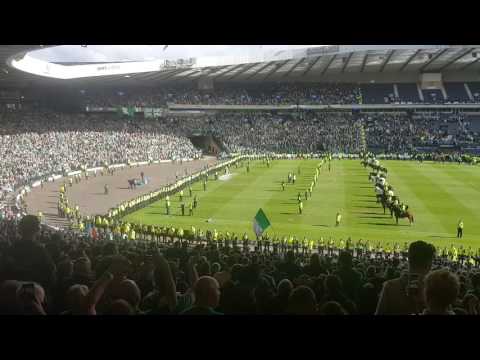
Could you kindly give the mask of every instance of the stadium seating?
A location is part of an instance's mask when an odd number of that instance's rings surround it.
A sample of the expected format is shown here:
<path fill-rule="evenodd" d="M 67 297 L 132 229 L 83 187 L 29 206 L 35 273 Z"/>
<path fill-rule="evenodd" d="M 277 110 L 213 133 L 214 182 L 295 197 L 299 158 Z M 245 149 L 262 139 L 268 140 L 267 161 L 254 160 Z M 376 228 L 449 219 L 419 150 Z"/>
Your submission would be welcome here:
<path fill-rule="evenodd" d="M 428 104 L 441 104 L 445 102 L 445 100 L 441 90 L 435 89 L 423 89 L 422 91 L 424 99 L 424 102 Z"/>
<path fill-rule="evenodd" d="M 363 102 L 366 104 L 382 104 L 391 103 L 395 101 L 394 91 L 393 84 L 367 84 L 361 86 L 361 91 L 363 98 Z"/>
<path fill-rule="evenodd" d="M 418 89 L 416 84 L 402 83 L 398 83 L 397 86 L 400 101 L 403 103 L 420 103 L 420 99 L 418 93 Z"/>
<path fill-rule="evenodd" d="M 471 101 L 469 98 L 465 88 L 465 84 L 464 83 L 456 82 L 447 82 L 444 84 L 447 95 L 447 103 L 470 103 Z"/>
<path fill-rule="evenodd" d="M 212 90 L 200 90 L 190 87 L 142 88 L 126 91 L 120 91 L 112 89 L 97 89 L 83 90 L 80 98 L 84 106 L 110 107 L 127 106 L 164 106 L 168 103 L 175 104 L 214 105 L 317 105 L 344 104 L 358 104 L 362 102 L 366 104 L 407 103 L 423 103 L 419 98 L 417 84 L 411 83 L 397 83 L 398 99 L 394 91 L 394 84 L 390 83 L 364 84 L 360 85 L 352 84 L 335 84 L 331 83 L 319 84 L 312 83 L 296 84 L 245 85 L 241 87 L 220 83 Z M 440 90 L 423 90 L 424 103 L 430 104 L 467 103 L 471 102 L 466 91 L 463 83 L 449 83 L 444 83 L 448 98 L 445 100 Z M 468 83 L 475 101 L 480 102 L 480 85 L 476 83 Z"/>

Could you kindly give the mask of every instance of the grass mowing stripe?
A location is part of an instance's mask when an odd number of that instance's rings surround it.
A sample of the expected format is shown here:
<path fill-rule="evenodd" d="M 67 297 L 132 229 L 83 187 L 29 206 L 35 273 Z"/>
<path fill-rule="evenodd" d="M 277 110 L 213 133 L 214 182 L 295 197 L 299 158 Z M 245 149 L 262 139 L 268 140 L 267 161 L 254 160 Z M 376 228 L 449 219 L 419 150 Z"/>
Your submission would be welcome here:
<path fill-rule="evenodd" d="M 399 195 L 401 201 L 405 201 L 409 206 L 414 215 L 416 222 L 414 226 L 417 230 L 426 232 L 433 231 L 437 232 L 440 228 L 442 233 L 451 229 L 442 222 L 441 212 L 436 203 L 432 201 L 432 195 L 430 191 L 434 188 L 427 178 L 417 171 L 416 165 L 409 164 L 406 162 L 385 162 L 389 170 L 389 181 L 394 187 L 395 193 Z"/>
<path fill-rule="evenodd" d="M 425 202 L 431 213 L 436 215 L 440 220 L 442 226 L 446 232 L 451 233 L 455 227 L 458 220 L 457 216 L 464 216 L 469 218 L 473 215 L 470 210 L 466 207 L 445 189 L 444 184 L 434 181 L 433 171 L 434 173 L 433 167 L 424 168 L 408 161 L 406 165 L 407 165 L 413 177 L 417 178 L 420 183 L 417 191 L 422 191 L 422 197 L 427 200 Z M 443 181 L 446 180 L 442 177 Z M 424 175 L 429 174 L 430 176 Z"/>

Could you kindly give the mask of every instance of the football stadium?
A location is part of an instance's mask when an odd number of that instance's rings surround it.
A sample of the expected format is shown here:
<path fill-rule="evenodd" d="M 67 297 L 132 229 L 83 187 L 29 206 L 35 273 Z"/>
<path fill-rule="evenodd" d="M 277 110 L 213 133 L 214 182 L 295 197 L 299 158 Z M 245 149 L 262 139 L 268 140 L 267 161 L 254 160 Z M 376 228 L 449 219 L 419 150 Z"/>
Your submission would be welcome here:
<path fill-rule="evenodd" d="M 480 78 L 479 45 L 117 45 L 0 45 L 0 313 L 38 315 L 253 315 L 477 315 L 480 311 Z"/>

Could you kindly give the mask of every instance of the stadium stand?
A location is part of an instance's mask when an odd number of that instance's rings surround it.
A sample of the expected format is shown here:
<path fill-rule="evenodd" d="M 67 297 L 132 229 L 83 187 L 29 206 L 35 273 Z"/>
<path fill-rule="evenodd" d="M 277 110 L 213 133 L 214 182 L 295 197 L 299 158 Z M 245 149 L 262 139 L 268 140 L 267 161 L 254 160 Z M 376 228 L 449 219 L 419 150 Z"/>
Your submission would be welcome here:
<path fill-rule="evenodd" d="M 114 237 L 112 232 L 92 221 L 87 224 L 96 231 L 88 235 L 69 230 L 53 230 L 40 225 L 36 216 L 22 217 L 12 209 L 2 208 L 0 212 L 0 314 L 65 314 L 92 315 L 157 314 L 161 315 L 280 314 L 462 314 L 477 315 L 480 310 L 480 253 L 470 248 L 450 248 L 436 249 L 425 243 L 399 244 L 392 241 L 385 245 L 349 241 L 310 245 L 300 241 L 289 243 L 262 238 L 245 243 L 235 234 L 223 235 L 215 242 L 207 236 L 189 236 L 163 229 L 154 235 L 143 227 L 132 224 L 138 242 Z M 310 111 L 283 113 L 279 111 L 227 112 L 208 113 L 200 117 L 168 115 L 159 119 L 126 118 L 116 114 L 67 113 L 25 106 L 23 110 L 5 111 L 0 114 L 0 178 L 3 198 L 7 187 L 15 189 L 52 174 L 123 162 L 201 157 L 202 152 L 194 146 L 190 138 L 193 133 L 212 134 L 229 153 L 359 153 L 362 149 L 362 134 L 370 152 L 417 155 L 420 148 L 430 148 L 431 156 L 441 144 L 452 146 L 451 160 L 462 161 L 463 149 L 480 146 L 480 122 L 478 115 L 458 112 L 409 111 L 394 112 Z M 164 105 L 170 102 L 190 104 L 346 104 L 406 102 L 420 102 L 416 84 L 398 84 L 400 99 L 394 99 L 393 84 L 355 85 L 351 84 L 305 85 L 282 84 L 252 88 L 219 88 L 209 93 L 184 88 L 118 93 L 86 91 L 82 100 L 91 105 L 107 107 Z M 443 95 L 438 91 L 424 91 L 426 102 L 443 102 Z M 461 102 L 461 86 L 446 87 Z M 472 93 L 480 90 L 471 85 Z"/>
<path fill-rule="evenodd" d="M 403 103 L 419 103 L 420 99 L 418 93 L 418 89 L 416 84 L 399 83 L 397 86 L 398 91 L 400 100 Z"/>
<path fill-rule="evenodd" d="M 430 104 L 441 104 L 445 102 L 445 100 L 443 94 L 441 90 L 435 89 L 423 89 L 422 91 L 424 99 L 424 102 Z"/>
<path fill-rule="evenodd" d="M 394 94 L 394 89 L 393 84 L 367 84 L 361 86 L 361 91 L 363 98 L 364 104 L 384 104 L 391 103 L 395 102 L 396 98 Z"/>
<path fill-rule="evenodd" d="M 447 95 L 447 103 L 470 103 L 472 102 L 469 98 L 465 88 L 465 83 L 455 82 L 447 82 L 444 84 Z"/>
<path fill-rule="evenodd" d="M 184 86 L 173 86 L 158 88 L 144 88 L 130 89 L 119 91 L 115 89 L 100 89 L 96 88 L 84 89 L 74 95 L 76 101 L 80 100 L 83 106 L 100 107 L 135 106 L 141 107 L 164 106 L 168 104 L 197 105 L 310 105 L 351 104 L 390 104 L 394 103 L 431 104 L 472 103 L 468 96 L 464 83 L 445 82 L 446 100 L 440 90 L 422 90 L 424 101 L 420 100 L 416 83 L 397 83 L 398 98 L 394 90 L 394 84 L 390 83 L 364 84 L 360 85 L 352 84 L 295 84 L 259 85 L 254 87 L 250 85 L 242 85 L 241 87 L 224 84 L 217 85 L 214 90 L 199 90 L 195 88 Z M 480 88 L 478 83 L 468 83 L 475 103 L 480 101 Z"/>
<path fill-rule="evenodd" d="M 480 102 L 480 83 L 476 82 L 469 82 L 468 85 L 469 88 L 471 93 L 474 100 L 474 102 Z"/>

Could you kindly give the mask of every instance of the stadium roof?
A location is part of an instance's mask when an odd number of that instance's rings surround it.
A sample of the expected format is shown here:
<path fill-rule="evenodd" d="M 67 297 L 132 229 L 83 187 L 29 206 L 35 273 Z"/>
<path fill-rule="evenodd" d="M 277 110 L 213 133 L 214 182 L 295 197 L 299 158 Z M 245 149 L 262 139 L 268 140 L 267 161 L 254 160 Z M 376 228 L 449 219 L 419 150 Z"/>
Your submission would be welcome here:
<path fill-rule="evenodd" d="M 224 81 L 303 81 L 309 79 L 321 79 L 326 75 L 364 73 L 417 73 L 478 72 L 480 68 L 480 45 L 355 45 L 336 45 L 299 49 L 288 51 L 280 51 L 269 57 L 231 57 L 233 56 L 166 60 L 108 63 L 74 63 L 50 63 L 43 61 L 41 66 L 46 66 L 47 71 L 30 74 L 9 66 L 17 54 L 24 55 L 26 51 L 40 49 L 40 45 L 0 45 L 0 58 L 3 70 L 0 74 L 0 83 L 29 81 L 34 82 L 55 83 L 67 81 L 74 84 L 85 84 L 92 85 L 96 83 L 129 85 L 138 84 L 153 85 L 166 82 L 186 82 L 203 78 L 212 79 L 217 82 Z M 88 69 L 87 75 L 79 78 L 64 80 L 49 78 L 50 67 L 64 71 L 68 69 Z"/>

